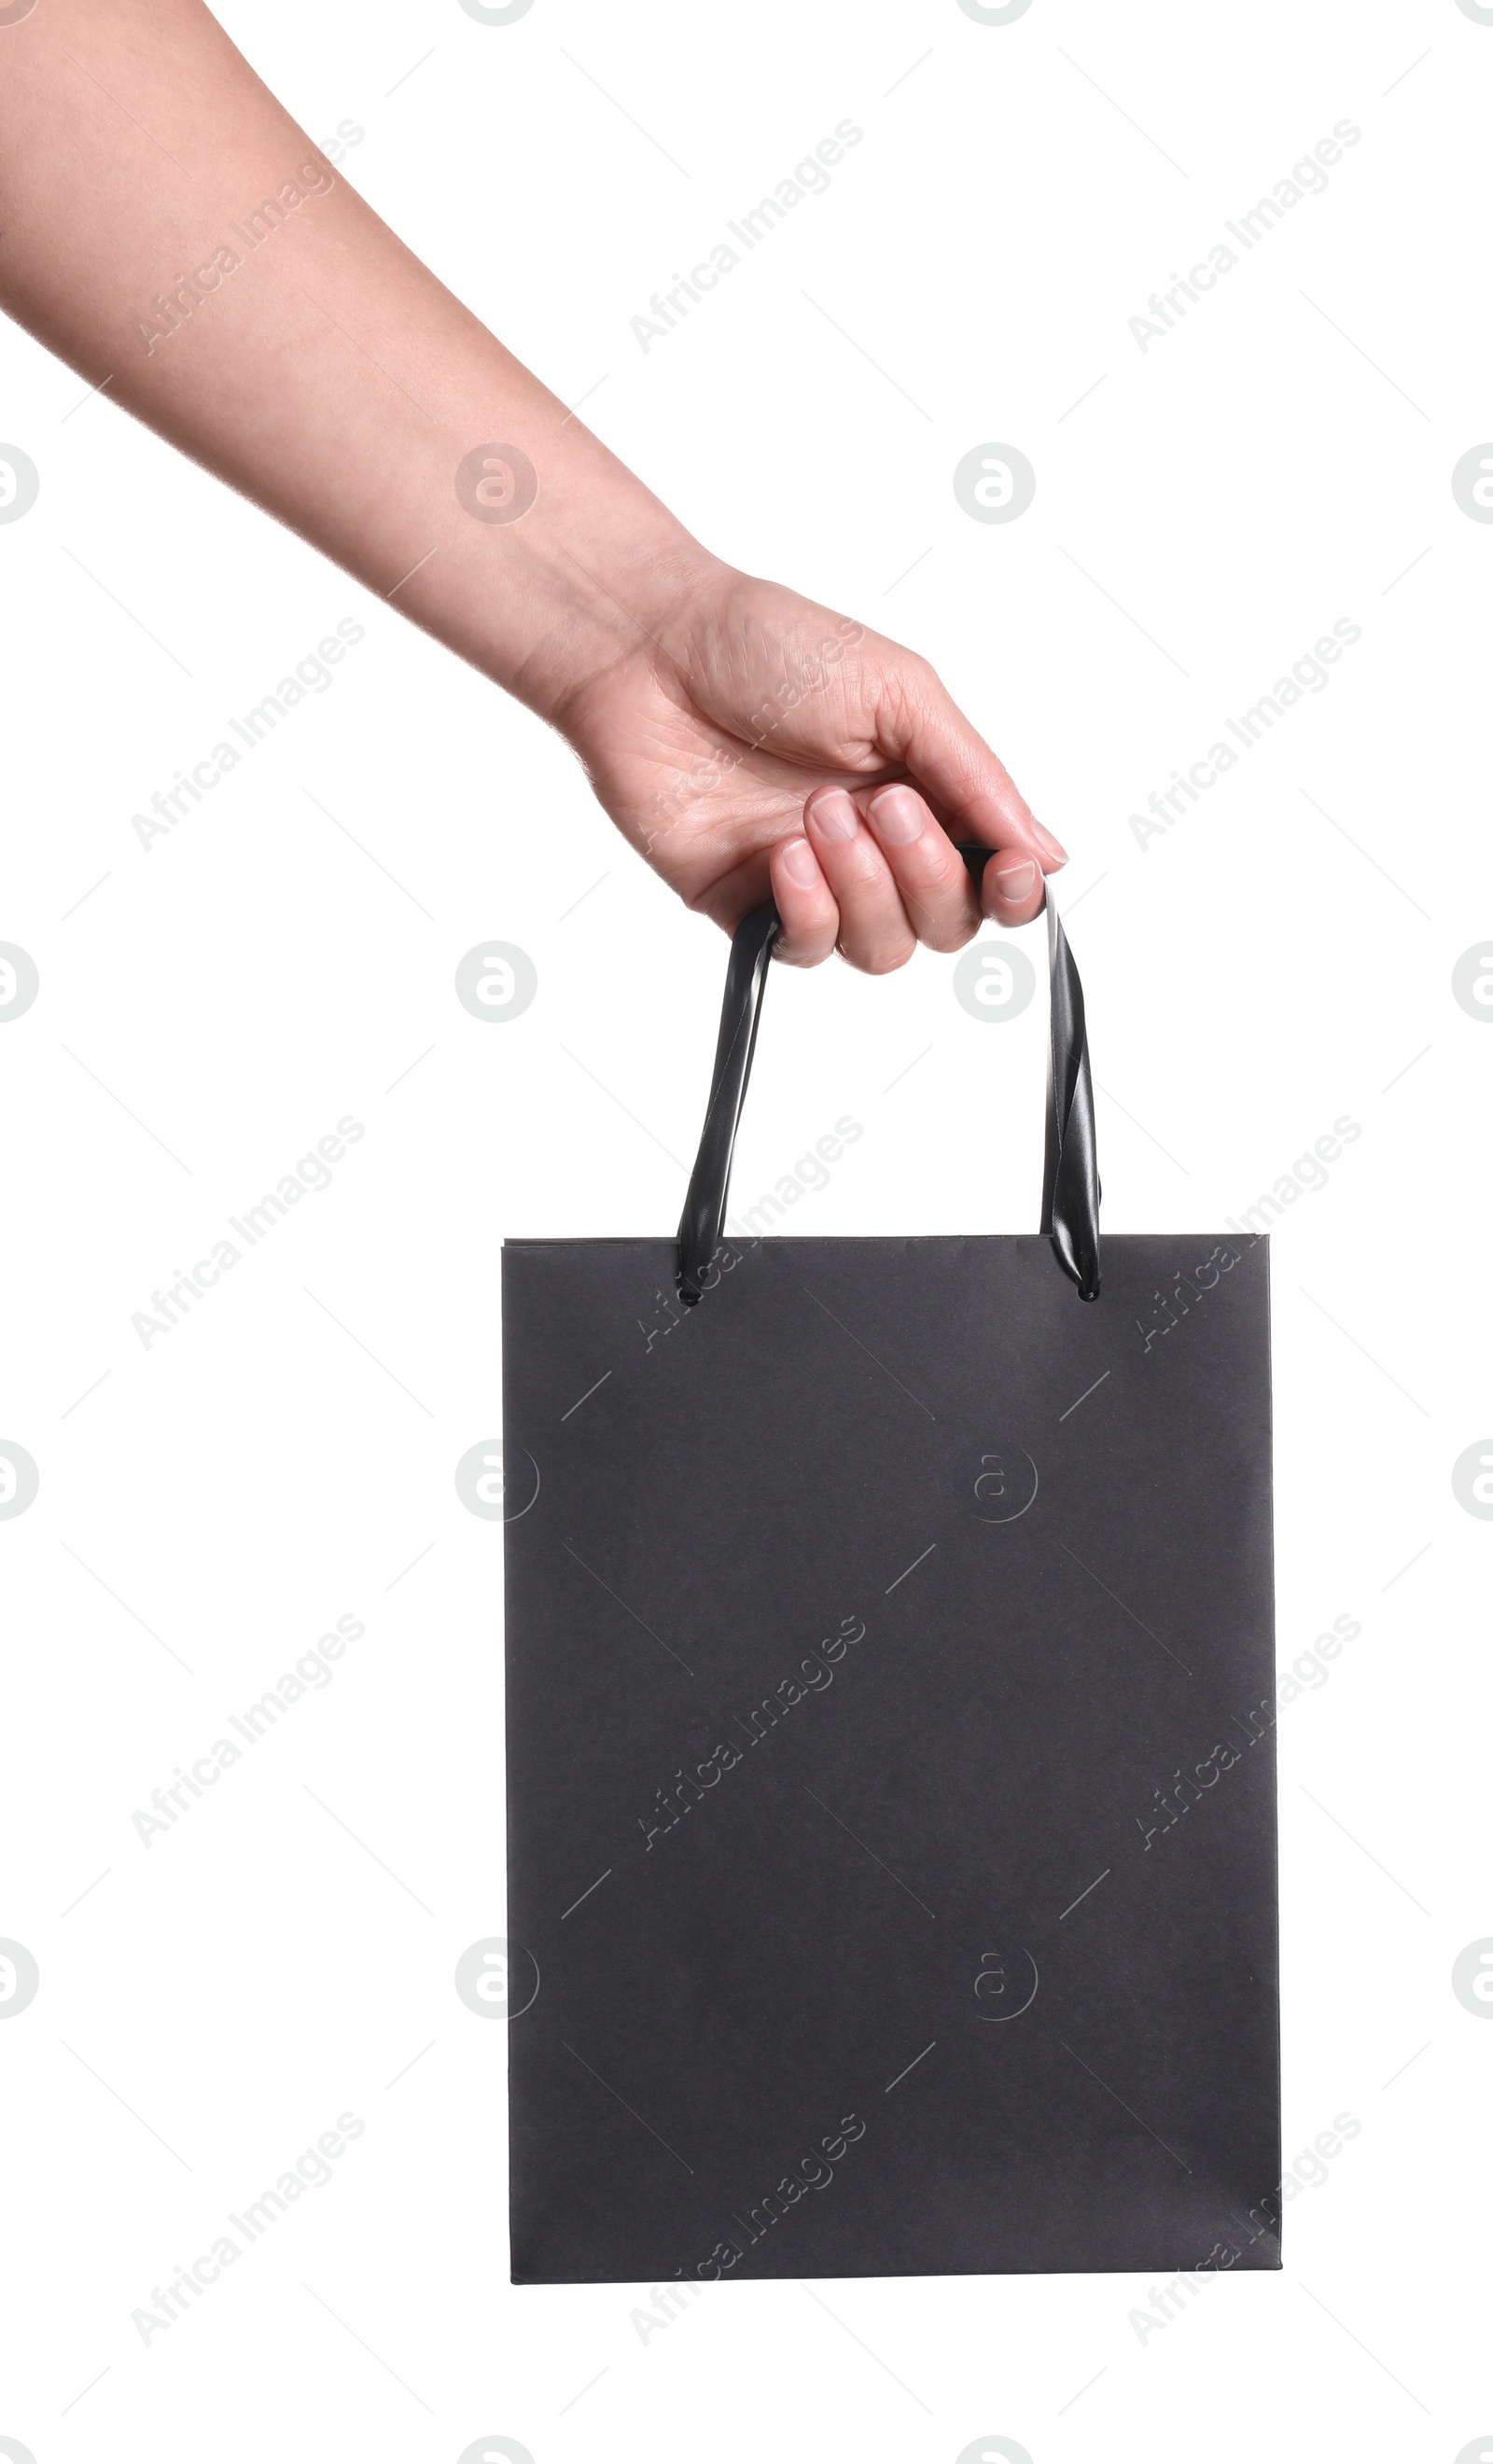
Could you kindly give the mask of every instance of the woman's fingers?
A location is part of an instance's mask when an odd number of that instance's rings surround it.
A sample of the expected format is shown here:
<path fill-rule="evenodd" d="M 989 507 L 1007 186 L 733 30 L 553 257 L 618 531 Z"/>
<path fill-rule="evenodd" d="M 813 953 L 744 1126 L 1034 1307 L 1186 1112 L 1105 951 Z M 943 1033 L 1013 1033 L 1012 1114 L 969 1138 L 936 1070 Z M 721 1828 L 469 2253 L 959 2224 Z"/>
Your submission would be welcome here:
<path fill-rule="evenodd" d="M 964 862 L 922 797 L 910 785 L 898 783 L 874 791 L 866 802 L 866 815 L 898 892 L 905 913 L 918 939 L 936 951 L 947 952 L 962 947 L 978 928 L 979 909 Z"/>
<path fill-rule="evenodd" d="M 838 946 L 851 963 L 873 975 L 888 972 L 907 962 L 917 939 L 888 864 L 850 795 L 844 788 L 826 788 L 810 795 L 805 806 L 806 837 L 839 912 Z"/>
<path fill-rule="evenodd" d="M 902 782 L 855 798 L 843 788 L 818 789 L 805 804 L 804 834 L 779 843 L 771 855 L 771 883 L 782 923 L 775 954 L 787 964 L 817 965 L 838 946 L 849 962 L 870 974 L 889 972 L 907 962 L 918 941 L 943 953 L 960 948 L 974 935 L 982 913 L 1005 927 L 1024 923 L 1041 913 L 1043 902 L 1043 871 L 1038 859 L 1021 847 L 997 848 L 989 859 L 977 892 L 955 847 L 921 795 Z"/>
<path fill-rule="evenodd" d="M 783 962 L 806 967 L 819 964 L 832 954 L 841 928 L 838 906 L 807 838 L 799 835 L 779 843 L 772 850 L 769 878 L 781 923 L 772 954 Z"/>
<path fill-rule="evenodd" d="M 821 788 L 802 808 L 810 846 L 840 913 L 840 946 L 851 963 L 877 977 L 908 962 L 920 940 L 933 949 L 962 949 L 981 919 L 962 859 L 912 786 L 885 786 L 865 797 L 865 815 L 845 788 Z"/>
<path fill-rule="evenodd" d="M 815 791 L 805 803 L 803 834 L 781 842 L 772 850 L 771 882 L 782 923 L 775 954 L 788 964 L 817 965 L 838 947 L 850 963 L 871 974 L 885 973 L 905 964 L 919 940 L 941 953 L 957 950 L 973 936 L 983 914 L 1005 928 L 1026 923 L 1041 913 L 1044 902 L 1043 874 L 1065 860 L 1056 841 L 1030 819 L 1019 829 L 1005 813 L 994 824 L 1000 831 L 977 890 L 954 843 L 923 797 L 910 784 L 900 782 L 854 796 L 838 786 Z"/>

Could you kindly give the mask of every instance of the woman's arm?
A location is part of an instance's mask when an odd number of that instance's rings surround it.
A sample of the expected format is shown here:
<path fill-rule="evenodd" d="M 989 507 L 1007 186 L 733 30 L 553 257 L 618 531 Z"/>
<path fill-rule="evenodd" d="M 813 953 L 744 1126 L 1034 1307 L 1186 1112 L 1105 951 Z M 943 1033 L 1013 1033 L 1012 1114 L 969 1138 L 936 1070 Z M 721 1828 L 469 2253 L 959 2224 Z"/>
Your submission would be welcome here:
<path fill-rule="evenodd" d="M 567 736 L 614 822 L 680 895 L 728 928 L 773 888 L 784 919 L 780 956 L 810 964 L 836 947 L 873 971 L 903 962 L 918 939 L 955 948 L 977 928 L 979 909 L 945 830 L 1007 850 L 986 867 L 985 910 L 1009 923 L 1034 916 L 1061 851 L 923 662 L 848 620 L 722 564 L 441 285 L 341 179 L 254 75 L 200 0 L 43 0 L 0 33 L 0 304 L 82 376 L 329 556 Z"/>

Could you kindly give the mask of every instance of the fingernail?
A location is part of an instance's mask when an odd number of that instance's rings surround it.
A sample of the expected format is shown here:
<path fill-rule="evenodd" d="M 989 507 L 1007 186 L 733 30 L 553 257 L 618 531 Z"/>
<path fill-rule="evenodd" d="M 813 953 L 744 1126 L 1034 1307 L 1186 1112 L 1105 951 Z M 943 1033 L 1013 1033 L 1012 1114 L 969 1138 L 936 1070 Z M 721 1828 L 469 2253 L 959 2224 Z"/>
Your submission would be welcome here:
<path fill-rule="evenodd" d="M 1068 860 L 1067 852 L 1052 833 L 1035 820 L 1032 825 L 1033 831 L 1043 850 L 1055 863 L 1065 864 Z"/>
<path fill-rule="evenodd" d="M 998 869 L 996 877 L 999 892 L 1003 901 L 1009 904 L 1021 903 L 1029 896 L 1037 879 L 1037 866 L 1029 859 Z"/>
<path fill-rule="evenodd" d="M 841 788 L 824 791 L 811 800 L 806 809 L 808 820 L 816 831 L 827 841 L 843 845 L 856 838 L 859 826 L 859 814 L 849 795 Z"/>
<path fill-rule="evenodd" d="M 783 848 L 781 854 L 782 867 L 792 881 L 806 889 L 813 888 L 821 877 L 816 858 L 806 840 L 800 838 L 790 841 Z"/>
<path fill-rule="evenodd" d="M 921 800 L 906 786 L 893 785 L 879 793 L 868 804 L 868 814 L 878 838 L 885 846 L 903 847 L 912 844 L 922 833 L 924 825 Z"/>

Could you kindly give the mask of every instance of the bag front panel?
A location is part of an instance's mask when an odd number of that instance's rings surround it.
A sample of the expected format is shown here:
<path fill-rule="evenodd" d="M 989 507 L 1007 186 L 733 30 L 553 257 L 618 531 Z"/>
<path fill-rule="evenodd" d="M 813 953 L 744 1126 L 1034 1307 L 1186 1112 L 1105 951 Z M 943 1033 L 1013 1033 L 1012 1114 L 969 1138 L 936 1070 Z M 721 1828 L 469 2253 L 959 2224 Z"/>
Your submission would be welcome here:
<path fill-rule="evenodd" d="M 673 1303 L 671 1243 L 509 1243 L 504 1257 L 510 1937 L 539 1978 L 533 2004 L 510 2025 L 514 2276 L 524 2281 L 1279 2265 L 1279 2170 L 1267 1247 L 1202 1237 L 1108 1239 L 1102 1299 L 1083 1305 L 1041 1237 L 757 1242 L 688 1313 Z"/>

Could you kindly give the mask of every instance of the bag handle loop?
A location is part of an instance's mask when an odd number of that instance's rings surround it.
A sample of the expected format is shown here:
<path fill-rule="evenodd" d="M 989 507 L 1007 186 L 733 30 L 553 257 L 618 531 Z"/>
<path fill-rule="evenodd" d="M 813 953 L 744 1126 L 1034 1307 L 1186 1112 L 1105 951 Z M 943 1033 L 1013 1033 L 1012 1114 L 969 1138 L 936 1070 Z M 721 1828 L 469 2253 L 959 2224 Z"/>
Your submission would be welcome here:
<path fill-rule="evenodd" d="M 1050 1238 L 1059 1264 L 1086 1302 L 1098 1298 L 1100 1287 L 1099 1207 L 1101 1199 L 1084 997 L 1081 980 L 1047 884 L 1045 904 L 1048 933 L 1050 1023 L 1042 1234 Z M 734 1148 L 752 1065 L 772 946 L 781 921 L 771 900 L 747 914 L 733 935 L 709 1105 L 679 1229 L 678 1289 L 687 1306 L 697 1303 L 723 1233 Z M 965 843 L 957 848 L 977 883 L 993 848 Z"/>

